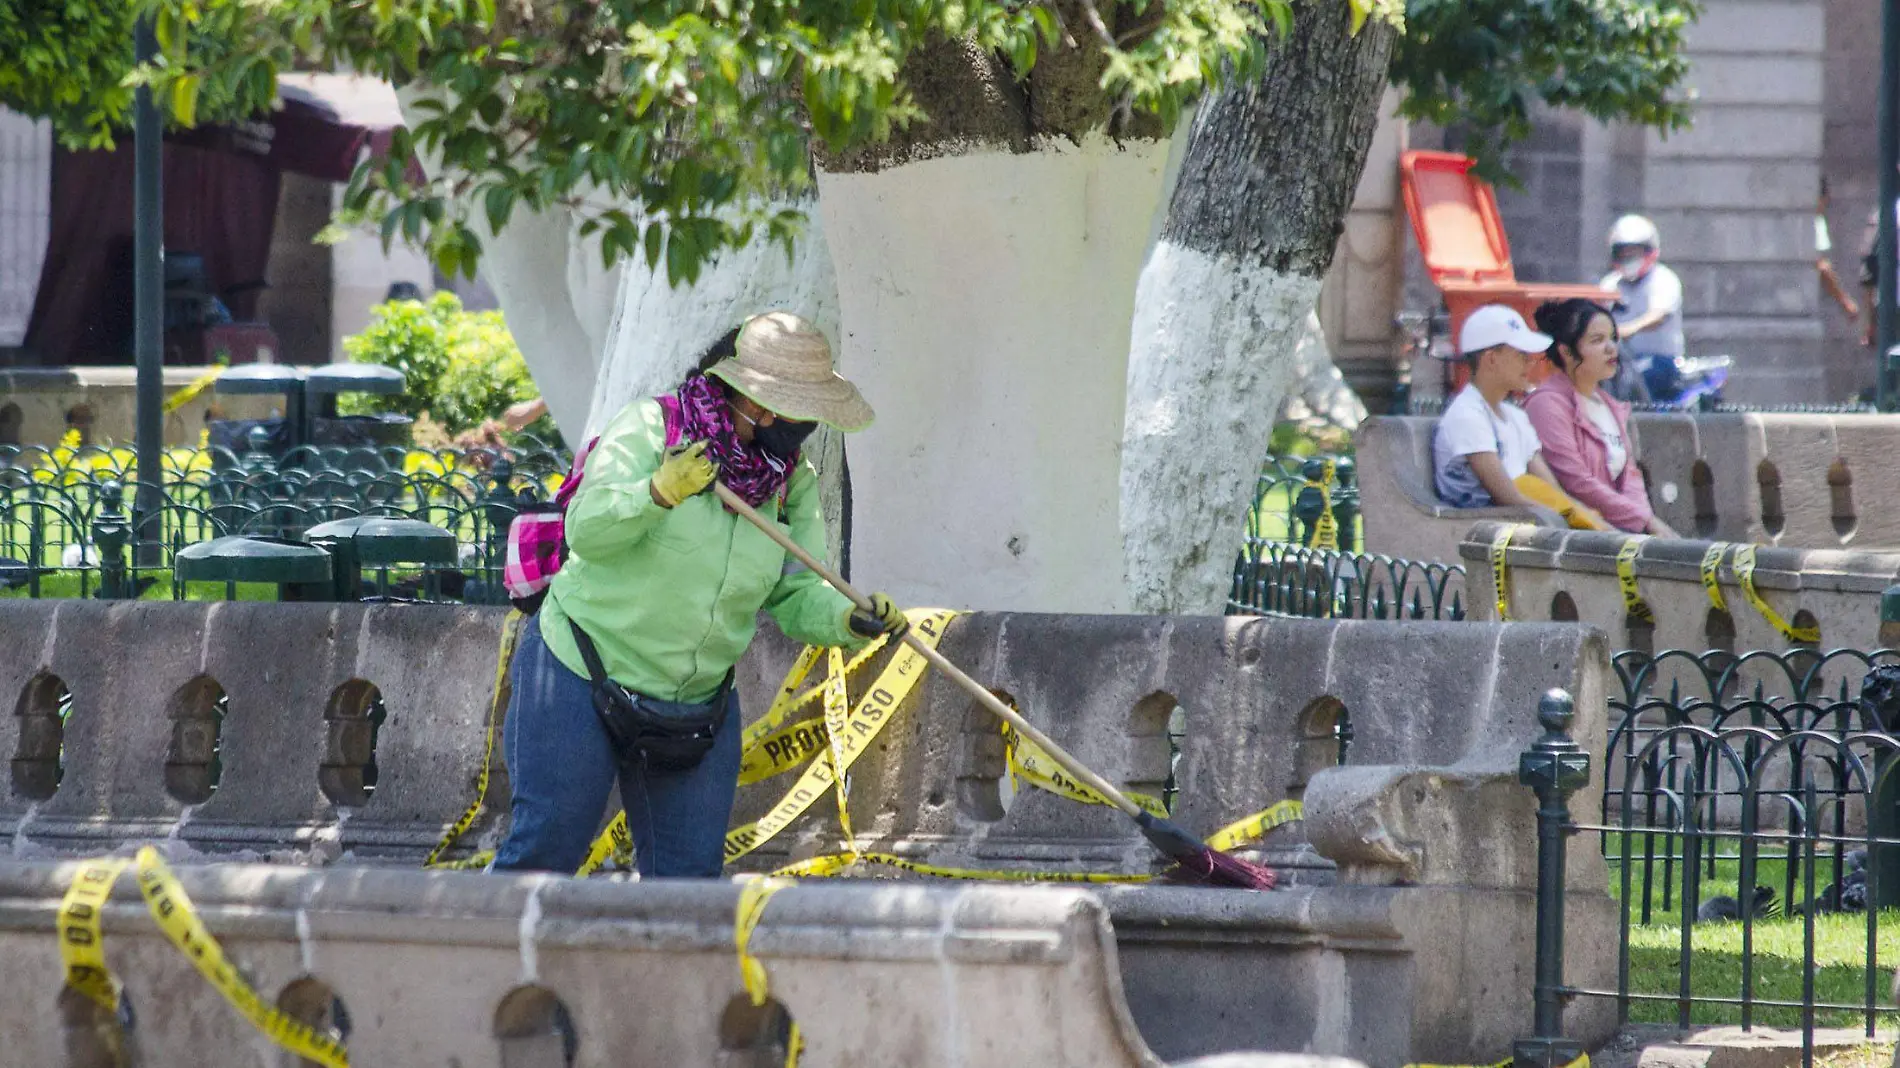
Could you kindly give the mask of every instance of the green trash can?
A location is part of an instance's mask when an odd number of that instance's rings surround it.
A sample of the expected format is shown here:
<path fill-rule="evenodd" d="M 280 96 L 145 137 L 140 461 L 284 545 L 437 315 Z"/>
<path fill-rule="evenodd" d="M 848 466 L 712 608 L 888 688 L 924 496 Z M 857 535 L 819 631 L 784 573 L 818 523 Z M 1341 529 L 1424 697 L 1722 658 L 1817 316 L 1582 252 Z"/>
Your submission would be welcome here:
<path fill-rule="evenodd" d="M 458 563 L 458 540 L 450 531 L 419 520 L 376 516 L 360 516 L 320 524 L 306 533 L 311 543 L 322 547 L 336 558 L 335 597 L 340 600 L 361 600 L 365 595 L 361 574 L 368 569 L 377 572 L 377 596 L 389 596 L 388 576 L 390 568 L 419 568 L 423 570 L 422 594 L 429 600 L 441 600 L 440 577 L 442 568 Z"/>
<path fill-rule="evenodd" d="M 333 577 L 331 585 L 330 599 L 344 602 L 360 600 L 363 595 L 361 577 L 362 566 L 356 552 L 355 537 L 357 529 L 373 517 L 365 516 L 352 516 L 315 525 L 304 533 L 308 543 L 329 553 L 333 561 Z"/>
<path fill-rule="evenodd" d="M 325 600 L 332 582 L 332 559 L 323 549 L 278 538 L 237 534 L 191 545 L 179 550 L 174 559 L 175 576 L 179 582 L 225 582 L 227 599 L 236 599 L 237 582 L 277 584 L 280 600 Z"/>

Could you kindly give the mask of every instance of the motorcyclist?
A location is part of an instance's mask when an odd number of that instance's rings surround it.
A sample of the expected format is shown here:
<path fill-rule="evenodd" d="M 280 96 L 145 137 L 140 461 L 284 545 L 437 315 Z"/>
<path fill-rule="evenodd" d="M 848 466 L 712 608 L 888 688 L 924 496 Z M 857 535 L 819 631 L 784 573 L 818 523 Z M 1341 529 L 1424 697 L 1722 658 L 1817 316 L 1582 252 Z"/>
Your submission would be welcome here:
<path fill-rule="evenodd" d="M 1652 398 L 1644 377 L 1653 361 L 1662 358 L 1670 369 L 1685 350 L 1682 311 L 1682 284 L 1674 271 L 1660 262 L 1660 240 L 1657 228 L 1647 217 L 1631 214 L 1616 220 L 1608 236 L 1611 270 L 1600 283 L 1604 289 L 1618 292 L 1618 303 L 1613 313 L 1622 341 L 1624 356 L 1615 382 L 1607 384 L 1614 396 L 1627 401 L 1647 401 Z"/>

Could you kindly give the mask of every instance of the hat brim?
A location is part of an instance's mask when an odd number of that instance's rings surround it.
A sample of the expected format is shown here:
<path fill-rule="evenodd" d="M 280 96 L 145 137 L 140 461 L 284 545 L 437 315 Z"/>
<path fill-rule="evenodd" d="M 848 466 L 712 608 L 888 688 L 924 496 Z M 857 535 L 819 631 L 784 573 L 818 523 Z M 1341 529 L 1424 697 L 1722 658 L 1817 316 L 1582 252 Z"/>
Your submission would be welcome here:
<path fill-rule="evenodd" d="M 1506 345 L 1526 355 L 1542 355 L 1549 350 L 1555 340 L 1548 335 L 1527 329 L 1516 332 L 1490 343 L 1459 352 L 1456 356 L 1440 356 L 1445 360 L 1462 360 L 1500 345 Z"/>
<path fill-rule="evenodd" d="M 875 413 L 854 385 L 835 372 L 826 380 L 819 382 L 786 379 L 761 372 L 729 358 L 714 365 L 706 374 L 725 381 L 745 396 L 777 415 L 800 421 L 817 422 L 847 433 L 865 429 L 875 420 Z"/>

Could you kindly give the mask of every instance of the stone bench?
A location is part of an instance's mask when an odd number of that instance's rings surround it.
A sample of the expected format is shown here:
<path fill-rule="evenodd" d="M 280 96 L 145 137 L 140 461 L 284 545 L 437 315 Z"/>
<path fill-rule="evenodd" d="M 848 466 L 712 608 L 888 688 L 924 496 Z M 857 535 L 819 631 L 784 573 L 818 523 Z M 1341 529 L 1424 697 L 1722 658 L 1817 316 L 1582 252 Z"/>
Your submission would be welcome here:
<path fill-rule="evenodd" d="M 263 999 L 317 1020 L 345 1018 L 352 1063 L 370 1065 L 454 1064 L 469 1068 L 647 1065 L 778 1065 L 759 1033 L 778 1012 L 800 1025 L 810 1065 L 982 1066 L 1012 1064 L 1158 1066 L 1127 1013 L 1105 909 L 1090 893 L 1062 888 L 809 884 L 783 889 L 768 904 L 749 946 L 768 971 L 772 999 L 763 1013 L 750 1006 L 736 962 L 733 925 L 739 890 L 731 884 L 637 883 L 437 872 L 218 865 L 180 867 L 176 874 L 202 918 Z M 260 1062 L 260 1037 L 159 933 L 128 871 L 104 914 L 105 956 L 131 1003 L 139 1063 L 248 1068 Z M 110 1023 L 96 1007 L 69 992 L 54 1012 L 62 967 L 53 923 L 74 864 L 0 864 L 0 1023 L 11 1064 L 67 1064 L 68 1051 Z M 1222 1060 L 1236 1068 L 1352 1068 L 1353 1061 L 1251 1054 Z M 570 1021 L 576 1056 L 564 1058 L 557 1012 Z"/>
<path fill-rule="evenodd" d="M 971 614 L 952 624 L 941 649 L 1111 780 L 1158 795 L 1169 774 L 1168 721 L 1182 710 L 1175 818 L 1200 835 L 1282 800 L 1303 800 L 1307 820 L 1277 830 L 1248 854 L 1283 868 L 1294 890 L 1258 895 L 1151 886 L 1106 891 L 1132 1013 L 1151 1044 L 1166 1058 L 1252 1048 L 1340 1053 L 1373 1063 L 1491 1063 L 1530 1020 L 1536 803 L 1515 779 L 1518 756 L 1537 735 L 1536 700 L 1551 686 L 1577 694 L 1576 739 L 1601 756 L 1608 667 L 1603 636 L 1575 625 L 1332 622 L 1255 618 Z M 12 759 L 10 788 L 0 799 L 0 837 L 20 859 L 108 850 L 135 839 L 175 839 L 175 849 L 229 859 L 414 866 L 475 795 L 502 612 L 429 606 L 58 602 L 0 602 L 0 700 L 14 700 L 15 716 L 0 716 L 0 749 Z M 858 847 L 958 867 L 1144 873 L 1156 869 L 1153 852 L 1123 816 L 1027 788 L 1010 791 L 995 726 L 967 695 L 933 673 L 909 698 L 850 777 Z M 1571 847 L 1570 923 L 1604 937 L 1576 939 L 1568 964 L 1572 983 L 1602 987 L 1615 967 L 1607 878 L 1598 851 L 1579 838 Z M 745 862 L 755 869 L 841 848 L 830 797 Z M 748 716 L 759 716 L 795 650 L 768 630 L 739 670 Z M 498 757 L 485 815 L 467 844 L 493 843 L 507 813 L 507 778 Z M 734 823 L 755 819 L 792 785 L 789 775 L 741 789 Z M 1601 1035 L 1614 1021 L 1605 1003 L 1581 1002 L 1570 1011 L 1574 1034 Z M 880 669 L 876 661 L 851 680 L 855 699 Z"/>
<path fill-rule="evenodd" d="M 1900 549 L 1900 513 L 1883 505 L 1900 496 L 1900 470 L 1890 461 L 1900 443 L 1900 416 L 1868 414 L 1638 412 L 1631 419 L 1631 438 L 1657 514 L 1684 536 L 1772 546 L 1823 549 Z M 1478 521 L 1526 522 L 1561 528 L 1552 515 L 1446 508 L 1431 489 L 1431 441 L 1436 419 L 1426 417 L 1372 417 L 1354 435 L 1367 551 L 1421 560 L 1456 560 L 1456 542 Z"/>
<path fill-rule="evenodd" d="M 1432 446 L 1436 418 L 1409 416 L 1376 416 L 1362 422 L 1354 435 L 1365 551 L 1410 560 L 1456 562 L 1459 544 L 1474 523 L 1486 520 L 1525 523 L 1561 528 L 1566 524 L 1555 512 L 1540 506 L 1456 509 L 1442 502 L 1434 488 Z"/>

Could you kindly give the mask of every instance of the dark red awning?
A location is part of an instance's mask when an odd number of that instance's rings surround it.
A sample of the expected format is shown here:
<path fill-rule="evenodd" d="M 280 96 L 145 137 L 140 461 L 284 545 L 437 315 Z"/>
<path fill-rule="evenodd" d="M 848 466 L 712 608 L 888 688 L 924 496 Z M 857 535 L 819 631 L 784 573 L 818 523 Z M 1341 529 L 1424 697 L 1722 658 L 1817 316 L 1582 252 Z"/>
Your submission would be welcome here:
<path fill-rule="evenodd" d="M 292 73 L 279 77 L 279 108 L 257 121 L 180 131 L 166 136 L 163 154 L 163 239 L 167 251 L 201 256 L 213 292 L 265 282 L 282 172 L 288 171 L 330 181 L 346 181 L 364 152 L 387 151 L 392 130 L 403 121 L 394 91 L 387 83 L 354 75 Z M 131 363 L 131 257 L 133 226 L 132 149 L 126 136 L 114 151 L 55 152 L 48 246 L 24 346 L 44 365 Z M 251 289 L 228 300 L 237 318 L 249 317 L 257 291 Z"/>

